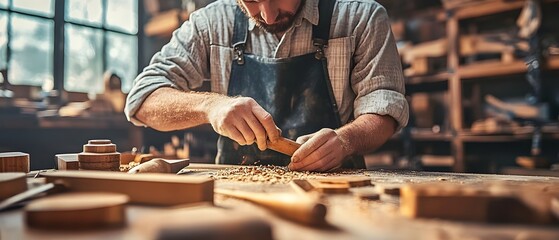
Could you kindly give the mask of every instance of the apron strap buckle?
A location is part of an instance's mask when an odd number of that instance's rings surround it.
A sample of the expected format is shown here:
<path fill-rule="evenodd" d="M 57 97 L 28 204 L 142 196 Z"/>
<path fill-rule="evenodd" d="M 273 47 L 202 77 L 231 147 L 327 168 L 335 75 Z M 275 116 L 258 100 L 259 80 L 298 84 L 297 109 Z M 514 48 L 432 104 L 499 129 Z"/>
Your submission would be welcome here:
<path fill-rule="evenodd" d="M 315 38 L 314 40 L 313 38 L 313 44 L 316 48 L 315 57 L 317 60 L 320 60 L 324 58 L 325 57 L 324 48 L 328 46 L 327 45 L 328 41 L 319 38 Z"/>
<path fill-rule="evenodd" d="M 235 56 L 234 60 L 236 60 L 239 66 L 240 65 L 244 65 L 244 56 L 245 44 L 243 43 L 237 43 L 233 45 L 233 47 L 235 52 Z"/>

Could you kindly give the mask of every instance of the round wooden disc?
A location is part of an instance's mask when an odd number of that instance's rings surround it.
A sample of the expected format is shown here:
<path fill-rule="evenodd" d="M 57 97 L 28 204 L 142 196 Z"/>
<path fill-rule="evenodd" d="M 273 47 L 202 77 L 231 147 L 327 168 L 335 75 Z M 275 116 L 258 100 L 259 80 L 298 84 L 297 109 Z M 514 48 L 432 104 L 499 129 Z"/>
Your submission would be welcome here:
<path fill-rule="evenodd" d="M 78 159 L 80 163 L 84 162 L 91 163 L 112 163 L 116 162 L 120 163 L 120 153 L 117 152 L 113 153 L 87 153 L 83 152 L 78 154 Z"/>
<path fill-rule="evenodd" d="M 25 172 L 25 173 L 29 172 L 29 154 L 20 152 L 8 152 L 4 153 L 0 153 L 0 172 Z"/>
<path fill-rule="evenodd" d="M 22 173 L 0 173 L 0 201 L 8 198 L 22 192 L 26 191 L 27 189 L 26 174 Z"/>
<path fill-rule="evenodd" d="M 115 144 L 86 144 L 84 145 L 83 146 L 83 152 L 92 153 L 112 153 L 116 152 L 116 148 L 117 149 Z"/>
<path fill-rule="evenodd" d="M 112 143 L 111 140 L 103 139 L 98 139 L 96 140 L 90 140 L 89 139 L 88 144 L 94 144 L 92 145 L 99 144 L 110 144 Z"/>
<path fill-rule="evenodd" d="M 111 193 L 67 193 L 44 198 L 34 201 L 25 207 L 26 223 L 29 227 L 47 229 L 64 229 L 68 230 L 89 229 L 100 229 L 110 227 L 119 227 L 124 226 L 126 221 L 125 210 L 125 204 L 129 202 L 129 197 L 123 194 Z"/>
<path fill-rule="evenodd" d="M 113 163 L 102 163 L 104 162 L 98 163 L 94 163 L 80 162 L 79 164 L 79 168 L 85 170 L 105 170 L 109 171 L 114 170 L 119 170 L 120 164 L 119 162 Z"/>

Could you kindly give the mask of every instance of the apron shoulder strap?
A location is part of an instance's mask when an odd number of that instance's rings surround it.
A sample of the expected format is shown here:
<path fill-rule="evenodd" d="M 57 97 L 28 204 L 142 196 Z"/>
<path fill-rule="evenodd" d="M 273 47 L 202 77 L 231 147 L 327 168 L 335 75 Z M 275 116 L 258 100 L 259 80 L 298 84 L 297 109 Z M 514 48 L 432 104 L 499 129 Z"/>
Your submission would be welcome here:
<path fill-rule="evenodd" d="M 319 20 L 318 25 L 313 26 L 313 41 L 315 45 L 321 45 L 323 46 L 328 44 L 328 40 L 330 37 L 330 29 L 333 12 L 336 2 L 336 0 L 319 0 Z"/>
<path fill-rule="evenodd" d="M 237 6 L 235 15 L 234 24 L 234 29 L 232 42 L 233 46 L 231 47 L 236 48 L 243 47 L 243 51 L 247 40 L 248 30 L 248 19 L 239 6 Z"/>

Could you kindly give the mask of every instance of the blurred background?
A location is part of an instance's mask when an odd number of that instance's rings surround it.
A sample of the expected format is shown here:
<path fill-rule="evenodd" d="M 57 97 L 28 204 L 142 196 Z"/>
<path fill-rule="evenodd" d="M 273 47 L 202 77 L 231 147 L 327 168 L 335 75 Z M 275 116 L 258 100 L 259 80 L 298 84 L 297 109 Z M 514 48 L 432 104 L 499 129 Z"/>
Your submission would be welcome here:
<path fill-rule="evenodd" d="M 381 4 L 387 9 L 403 63 L 406 80 L 406 95 L 410 103 L 411 118 L 409 126 L 397 134 L 382 148 L 366 155 L 367 168 L 492 173 L 517 173 L 541 175 L 556 175 L 559 161 L 559 25 L 559 0 L 393 0 L 380 0 Z M 187 157 L 196 162 L 214 162 L 216 135 L 208 125 L 189 130 L 164 133 L 132 126 L 122 114 L 124 99 L 135 77 L 159 49 L 168 42 L 174 30 L 187 20 L 190 13 L 212 2 L 207 0 L 0 0 L 0 152 L 19 151 L 31 154 L 31 169 L 54 168 L 54 154 L 79 152 L 88 139 L 107 138 L 116 143 L 120 152 L 149 153 L 167 156 Z M 211 90 L 206 83 L 199 91 Z"/>

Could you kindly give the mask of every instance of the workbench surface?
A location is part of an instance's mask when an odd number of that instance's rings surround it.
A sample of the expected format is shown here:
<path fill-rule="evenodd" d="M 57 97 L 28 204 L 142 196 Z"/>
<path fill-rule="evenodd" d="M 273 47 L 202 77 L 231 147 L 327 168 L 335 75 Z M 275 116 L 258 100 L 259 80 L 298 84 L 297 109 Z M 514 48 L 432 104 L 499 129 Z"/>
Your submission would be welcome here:
<path fill-rule="evenodd" d="M 552 225 L 496 224 L 441 220 L 435 219 L 412 219 L 402 216 L 399 212 L 399 200 L 397 196 L 381 195 L 381 199 L 377 201 L 360 200 L 351 194 L 328 195 L 325 199 L 328 210 L 327 219 L 328 225 L 320 228 L 301 225 L 278 217 L 258 206 L 248 202 L 215 194 L 215 201 L 216 206 L 262 217 L 270 222 L 275 239 L 559 239 L 559 227 Z M 87 232 L 78 232 L 62 233 L 29 229 L 25 226 L 23 210 L 19 209 L 0 212 L 0 239 L 114 239 L 147 239 L 137 224 L 138 221 L 143 221 L 151 215 L 168 210 L 168 208 L 131 205 L 127 208 L 128 226 L 122 229 Z M 342 175 L 369 176 L 376 189 L 418 182 L 450 182 L 471 183 L 506 182 L 510 184 L 542 183 L 551 184 L 559 184 L 559 178 L 498 175 L 464 174 L 399 171 L 356 171 L 354 172 L 344 172 Z M 241 182 L 229 179 L 217 178 L 214 188 L 251 191 L 256 192 L 293 192 L 292 187 L 284 183 Z M 186 175 L 216 176 L 220 170 L 206 165 L 192 164 L 186 169 L 191 169 Z"/>

